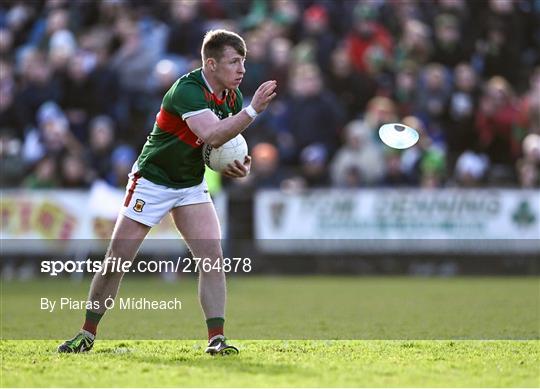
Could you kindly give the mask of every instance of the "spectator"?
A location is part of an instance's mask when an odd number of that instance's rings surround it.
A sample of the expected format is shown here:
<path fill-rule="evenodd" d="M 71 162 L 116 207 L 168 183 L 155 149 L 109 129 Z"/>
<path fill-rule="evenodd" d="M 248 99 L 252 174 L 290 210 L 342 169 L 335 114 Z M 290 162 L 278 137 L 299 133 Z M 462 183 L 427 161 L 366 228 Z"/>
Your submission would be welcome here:
<path fill-rule="evenodd" d="M 444 132 L 443 125 L 445 108 L 448 102 L 451 89 L 445 68 L 441 64 L 432 63 L 425 67 L 421 78 L 418 92 L 416 108 L 417 114 L 425 124 L 432 140 L 440 144 L 444 144 Z"/>
<path fill-rule="evenodd" d="M 330 71 L 328 75 L 328 84 L 330 88 L 344 106 L 347 114 L 347 120 L 352 120 L 359 116 L 365 109 L 369 100 L 375 96 L 376 88 L 376 82 L 366 73 L 359 73 L 354 71 L 346 50 L 345 46 L 339 46 L 332 52 Z"/>
<path fill-rule="evenodd" d="M 303 33 L 302 40 L 310 45 L 314 53 L 313 59 L 324 74 L 328 73 L 330 68 L 330 61 L 331 53 L 335 46 L 337 40 L 333 32 L 329 27 L 329 19 L 328 12 L 325 7 L 319 4 L 313 4 L 304 11 L 303 16 Z"/>
<path fill-rule="evenodd" d="M 30 189 L 50 189 L 58 187 L 59 183 L 57 179 L 57 169 L 58 171 L 57 163 L 55 158 L 51 156 L 46 156 L 36 163 L 35 167 L 31 173 L 26 177 L 23 183 L 23 186 Z"/>
<path fill-rule="evenodd" d="M 277 188 L 280 186 L 281 182 L 284 177 L 280 174 L 279 165 L 279 154 L 277 148 L 271 144 L 267 143 L 258 143 L 252 150 L 252 156 L 253 160 L 252 167 L 254 175 L 253 181 L 255 181 L 258 188 Z"/>
<path fill-rule="evenodd" d="M 429 189 L 442 187 L 445 180 L 445 158 L 444 154 L 440 149 L 434 148 L 424 155 L 421 161 L 421 180 L 420 187 Z"/>
<path fill-rule="evenodd" d="M 299 37 L 301 26 L 301 11 L 298 2 L 293 0 L 272 0 L 272 10 L 269 19 L 269 23 L 262 23 L 266 27 L 265 36 L 269 36 L 269 38 L 282 37 L 289 39 L 295 42 L 299 41 Z"/>
<path fill-rule="evenodd" d="M 459 23 L 458 19 L 454 16 L 449 14 L 439 14 L 435 20 L 435 42 L 433 52 L 431 57 L 431 61 L 445 65 L 447 67 L 454 67 L 461 62 L 469 62 L 471 55 L 470 42 L 462 39 Z"/>
<path fill-rule="evenodd" d="M 385 27 L 376 21 L 377 15 L 377 11 L 371 3 L 360 2 L 354 9 L 353 22 L 353 27 L 347 38 L 347 44 L 349 56 L 354 67 L 359 72 L 363 72 L 367 71 L 367 66 L 365 54 L 371 48 L 378 45 L 390 55 L 393 44 L 391 36 Z"/>
<path fill-rule="evenodd" d="M 444 136 L 446 140 L 448 161 L 449 175 L 453 175 L 452 171 L 459 155 L 468 150 L 477 150 L 477 136 L 475 130 L 475 114 L 478 104 L 479 91 L 476 73 L 470 64 L 462 63 L 455 68 L 454 77 L 454 89 L 447 103 L 443 116 L 443 122 Z"/>
<path fill-rule="evenodd" d="M 522 141 L 523 157 L 517 162 L 516 166 L 520 187 L 525 188 L 536 188 L 540 187 L 540 135 L 536 134 L 530 134 Z"/>
<path fill-rule="evenodd" d="M 518 110 L 518 120 L 516 125 L 517 135 L 520 138 L 524 138 L 527 133 L 531 133 L 540 134 L 540 66 L 535 69 L 530 78 L 530 87 L 519 103 Z"/>
<path fill-rule="evenodd" d="M 341 129 L 348 121 L 366 127 L 374 145 L 380 145 L 375 135 L 379 125 L 404 116 L 423 131 L 418 145 L 400 154 L 382 153 L 380 166 L 385 175 L 366 180 L 365 172 L 356 165 L 343 168 L 339 186 L 403 185 L 403 173 L 407 183 L 438 187 L 451 177 L 461 185 L 519 185 L 533 188 L 538 164 L 527 159 L 520 145 L 529 134 L 540 134 L 540 95 L 538 13 L 529 0 L 511 1 L 489 0 L 484 4 L 462 0 L 414 1 L 372 1 L 338 2 L 323 0 L 301 2 L 292 0 L 250 1 L 231 8 L 223 1 L 198 2 L 185 0 L 150 3 L 134 0 L 87 2 L 52 1 L 40 2 L 10 1 L 3 8 L 0 32 L 0 128 L 9 129 L 3 145 L 13 151 L 16 137 L 21 145 L 16 153 L 3 156 L 3 162 L 15 169 L 8 185 L 64 185 L 61 180 L 32 184 L 22 178 L 28 172 L 36 183 L 55 165 L 60 171 L 66 152 L 80 153 L 85 142 L 91 144 L 83 155 L 97 173 L 88 179 L 104 178 L 121 187 L 130 151 L 117 152 L 118 172 L 106 174 L 114 150 L 121 146 L 140 147 L 153 123 L 158 106 L 153 95 L 163 93 L 182 71 L 199 66 L 199 40 L 207 29 L 225 25 L 244 33 L 248 40 L 247 71 L 241 89 L 247 100 L 261 79 L 277 79 L 280 93 L 269 111 L 256 120 L 253 130 L 246 133 L 249 145 L 264 144 L 277 147 L 280 176 L 283 168 L 301 171 L 303 151 L 325 148 L 325 153 L 309 151 L 315 160 L 335 161 L 335 151 L 350 148 L 348 135 L 341 137 Z M 88 156 L 96 151 L 89 119 L 106 115 L 114 124 L 114 131 L 99 132 L 108 146 L 98 152 L 109 157 Z M 290 178 L 285 175 L 283 187 L 299 189 L 308 185 L 302 175 Z M 484 177 L 471 167 L 480 166 L 484 153 L 490 160 Z M 376 114 L 368 102 L 385 96 L 392 100 L 376 104 L 381 111 Z M 52 111 L 48 102 L 62 106 Z M 48 155 L 59 163 L 44 161 Z M 393 113 L 383 112 L 391 105 Z M 264 186 L 269 179 L 260 177 Z"/>
<path fill-rule="evenodd" d="M 71 133 L 69 127 L 69 123 L 62 110 L 54 102 L 47 102 L 40 107 L 37 116 L 38 128 L 29 132 L 25 139 L 23 150 L 23 157 L 26 163 L 33 163 L 47 155 L 58 157 L 62 155 L 68 150 L 75 153 L 80 152 L 83 148 Z"/>
<path fill-rule="evenodd" d="M 308 188 L 316 188 L 327 187 L 330 183 L 329 181 L 327 165 L 328 161 L 328 153 L 326 145 L 314 143 L 316 144 L 311 144 L 303 149 L 300 155 L 300 167 L 301 175 Z"/>
<path fill-rule="evenodd" d="M 118 79 L 118 72 L 114 69 L 110 59 L 110 51 L 109 46 L 112 39 L 112 33 L 104 29 L 98 28 L 83 36 L 81 43 L 82 48 L 93 58 L 94 66 L 89 69 L 89 81 L 92 87 L 92 113 L 107 115 L 117 120 L 120 116 L 119 109 L 120 87 Z M 124 136 L 119 130 L 117 135 Z"/>
<path fill-rule="evenodd" d="M 283 181 L 287 177 L 280 165 L 279 153 L 277 148 L 272 143 L 262 142 L 253 146 L 250 153 L 252 157 L 252 165 L 250 175 L 243 180 L 238 182 L 239 186 L 252 190 L 259 189 L 271 189 L 280 188 Z"/>
<path fill-rule="evenodd" d="M 431 55 L 432 45 L 431 41 L 429 39 L 429 27 L 425 24 L 415 19 L 409 19 L 405 21 L 403 33 L 394 52 L 395 65 L 398 70 L 402 68 L 406 64 L 424 65 L 428 61 Z"/>
<path fill-rule="evenodd" d="M 417 144 L 403 152 L 401 162 L 402 170 L 407 177 L 407 181 L 417 186 L 431 188 L 441 186 L 445 177 L 445 171 L 444 152 L 438 145 L 433 142 L 420 119 L 414 116 L 409 116 L 402 119 L 404 124 L 416 129 L 420 137 Z"/>
<path fill-rule="evenodd" d="M 540 188 L 540 174 L 538 165 L 526 160 L 519 160 L 517 163 L 517 171 L 519 184 L 521 188 L 528 189 Z"/>
<path fill-rule="evenodd" d="M 114 148 L 115 134 L 114 122 L 109 117 L 102 115 L 92 119 L 89 126 L 89 147 L 84 155 L 89 167 L 92 171 L 92 175 L 96 178 L 106 180 L 112 169 L 111 155 Z"/>
<path fill-rule="evenodd" d="M 412 115 L 414 110 L 417 98 L 417 74 L 416 65 L 412 62 L 408 62 L 401 67 L 395 74 L 395 81 L 392 96 L 394 101 L 396 102 L 398 115 L 402 117 Z"/>
<path fill-rule="evenodd" d="M 25 169 L 21 153 L 21 140 L 15 136 L 13 130 L 6 128 L 0 128 L 0 183 L 3 188 L 14 187 L 18 186 L 24 177 Z"/>
<path fill-rule="evenodd" d="M 375 140 L 372 128 L 363 121 L 356 120 L 348 124 L 345 130 L 345 145 L 339 149 L 331 164 L 331 177 L 334 186 L 341 187 L 346 187 L 350 185 L 351 178 L 354 178 L 358 186 L 373 186 L 377 184 L 382 180 L 385 173 L 385 167 L 383 150 Z M 370 103 L 370 112 L 368 121 L 373 121 L 374 111 L 384 109 L 383 105 L 388 103 L 381 98 L 377 98 Z"/>
<path fill-rule="evenodd" d="M 476 115 L 475 121 L 481 150 L 487 154 L 493 167 L 491 179 L 492 183 L 513 181 L 513 168 L 519 152 L 519 146 L 517 141 L 513 135 L 513 128 L 517 119 L 517 112 L 515 98 L 512 89 L 506 80 L 501 77 L 494 77 L 489 80 L 484 89 L 480 102 L 479 109 Z"/>
<path fill-rule="evenodd" d="M 62 185 L 64 188 L 75 189 L 85 189 L 89 188 L 90 180 L 89 172 L 86 164 L 83 158 L 73 153 L 66 153 L 61 160 L 60 164 Z"/>
<path fill-rule="evenodd" d="M 52 8 L 48 10 L 47 16 L 44 21 L 44 30 L 40 24 L 37 24 L 32 38 L 35 45 L 43 50 L 51 46 L 52 37 L 59 31 L 66 31 L 69 35 L 69 15 L 68 10 L 61 8 Z"/>
<path fill-rule="evenodd" d="M 390 70 L 391 65 L 390 63 L 390 59 L 385 50 L 380 46 L 376 45 L 367 49 L 365 53 L 366 73 L 370 79 L 374 81 L 376 88 L 376 94 L 382 96 L 391 96 L 393 87 L 393 76 Z"/>
<path fill-rule="evenodd" d="M 197 42 L 201 42 L 204 35 L 204 24 L 198 12 L 198 2 L 187 0 L 169 2 L 171 20 L 166 49 L 169 54 L 176 54 L 182 57 L 187 61 L 198 59 L 200 55 L 200 48 Z"/>
<path fill-rule="evenodd" d="M 31 31 L 38 16 L 39 7 L 35 7 L 35 4 L 20 2 L 16 2 L 5 13 L 5 19 L 6 27 L 12 32 L 13 40 L 13 47 L 18 48 L 28 43 Z"/>
<path fill-rule="evenodd" d="M 293 73 L 290 93 L 283 112 L 277 114 L 283 117 L 281 123 L 285 126 L 276 130 L 280 132 L 284 132 L 289 135 L 290 144 L 281 143 L 279 146 L 284 155 L 290 157 L 285 162 L 294 163 L 299 161 L 300 154 L 305 147 L 317 143 L 323 145 L 327 156 L 331 156 L 337 148 L 337 138 L 343 122 L 344 116 L 343 109 L 331 92 L 325 89 L 319 68 L 315 64 L 308 63 L 298 65 L 294 68 Z M 281 140 L 286 139 L 281 136 Z"/>
<path fill-rule="evenodd" d="M 523 158 L 535 164 L 540 164 L 540 134 L 530 134 L 522 141 Z"/>
<path fill-rule="evenodd" d="M 289 85 L 289 74 L 291 62 L 291 54 L 292 42 L 288 39 L 281 37 L 272 40 L 272 43 L 269 48 L 270 52 L 268 76 L 269 79 L 273 79 L 277 81 L 278 85 L 285 86 Z"/>
<path fill-rule="evenodd" d="M 483 17 L 479 21 L 482 31 L 481 38 L 478 45 L 479 55 L 482 61 L 483 69 L 483 76 L 487 79 L 497 76 L 500 76 L 513 83 L 517 82 L 519 73 L 519 61 L 522 50 L 521 44 L 523 41 L 523 25 L 520 21 L 517 10 L 515 6 L 516 2 L 511 1 L 489 0 L 488 5 L 485 9 Z"/>
<path fill-rule="evenodd" d="M 14 136 L 22 141 L 24 137 L 24 121 L 18 116 L 18 109 L 15 104 L 15 82 L 12 74 L 12 70 L 8 63 L 0 60 L 0 69 L 2 70 L 0 73 L 0 128 L 6 128 L 10 130 L 12 136 Z"/>
<path fill-rule="evenodd" d="M 377 132 L 381 125 L 397 121 L 396 107 L 393 101 L 387 97 L 377 96 L 370 100 L 368 103 L 364 118 L 361 122 L 363 126 L 367 128 L 367 131 L 372 139 L 377 139 Z"/>
<path fill-rule="evenodd" d="M 3 60 L 4 58 L 8 59 L 9 56 L 11 56 L 13 51 L 13 35 L 11 31 L 7 28 L 0 26 L 0 56 Z M 14 58 L 9 58 L 11 61 Z"/>
<path fill-rule="evenodd" d="M 385 159 L 386 171 L 382 183 L 381 181 L 382 186 L 395 187 L 400 187 L 409 186 L 410 183 L 405 173 L 403 172 L 401 162 L 401 156 L 399 151 L 391 149 L 385 149 Z"/>
<path fill-rule="evenodd" d="M 109 173 L 107 181 L 113 186 L 124 188 L 127 184 L 128 180 L 128 176 L 136 159 L 137 155 L 131 146 L 125 145 L 121 145 L 116 147 L 111 156 L 111 170 Z"/>
<path fill-rule="evenodd" d="M 246 43 L 249 48 L 249 54 L 248 52 L 249 61 L 246 65 L 247 70 L 242 81 L 242 91 L 245 97 L 252 97 L 259 85 L 267 79 L 268 70 L 268 62 L 266 58 L 266 42 L 259 30 L 256 30 L 247 36 Z"/>
<path fill-rule="evenodd" d="M 149 89 L 148 106 L 151 107 L 145 120 L 145 127 L 149 129 L 153 127 L 156 113 L 159 112 L 163 96 L 174 83 L 182 73 L 181 65 L 178 62 L 168 58 L 163 58 L 155 66 L 149 84 L 150 84 Z M 133 137 L 129 143 L 133 145 L 135 144 L 143 143 L 145 138 L 141 137 L 135 143 Z"/>
<path fill-rule="evenodd" d="M 121 44 L 118 50 L 114 54 L 111 59 L 112 68 L 116 71 L 119 77 L 119 84 L 121 91 L 120 99 L 122 106 L 122 113 L 119 117 L 120 123 L 124 128 L 141 133 L 147 130 L 144 126 L 146 113 L 149 111 L 148 101 L 148 81 L 158 60 L 158 52 L 144 45 L 144 41 L 139 27 L 136 21 L 130 17 L 126 16 L 120 16 L 115 23 L 115 30 L 120 40 Z"/>
<path fill-rule="evenodd" d="M 489 166 L 489 161 L 486 155 L 477 154 L 469 150 L 467 150 L 458 157 L 455 169 L 455 179 L 459 186 L 464 187 L 478 187 L 484 182 Z"/>
<path fill-rule="evenodd" d="M 48 59 L 51 65 L 52 71 L 56 77 L 60 78 L 64 77 L 68 67 L 68 64 L 71 58 L 75 54 L 77 47 L 77 43 L 72 33 L 67 30 L 59 30 L 52 35 L 48 49 Z"/>
<path fill-rule="evenodd" d="M 40 106 L 48 101 L 59 102 L 61 94 L 61 87 L 52 77 L 50 65 L 46 61 L 43 53 L 34 49 L 28 48 L 21 53 L 20 62 L 17 70 L 20 75 L 20 83 L 21 87 L 15 97 L 15 106 L 17 110 L 17 116 L 23 120 L 23 127 L 32 127 L 33 121 Z"/>
<path fill-rule="evenodd" d="M 67 72 L 62 89 L 63 89 L 63 95 L 61 105 L 69 121 L 72 132 L 80 142 L 86 142 L 88 136 L 87 132 L 89 117 L 93 112 L 93 88 L 89 74 L 89 70 L 88 65 L 85 61 L 81 52 L 71 58 L 68 63 Z"/>

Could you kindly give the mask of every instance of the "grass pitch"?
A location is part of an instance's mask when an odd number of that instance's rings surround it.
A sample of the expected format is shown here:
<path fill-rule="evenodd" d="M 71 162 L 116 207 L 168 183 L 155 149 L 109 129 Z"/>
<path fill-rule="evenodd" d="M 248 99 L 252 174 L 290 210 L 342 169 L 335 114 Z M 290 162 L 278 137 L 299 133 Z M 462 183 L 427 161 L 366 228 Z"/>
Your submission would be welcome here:
<path fill-rule="evenodd" d="M 540 283 L 538 278 L 529 277 L 485 278 L 324 277 L 253 277 L 230 277 L 228 282 L 227 333 L 230 338 L 250 340 L 323 339 L 426 340 L 430 339 L 509 340 L 540 339 Z M 179 298 L 182 302 L 182 310 L 121 310 L 118 306 L 107 312 L 100 327 L 99 339 L 203 339 L 206 335 L 204 321 L 197 297 L 196 277 L 188 277 L 171 284 L 157 278 L 131 277 L 126 275 L 117 298 L 140 297 L 156 300 Z M 4 282 L 2 286 L 1 323 L 3 339 L 61 339 L 71 335 L 81 324 L 85 309 L 57 309 L 53 313 L 40 309 L 40 298 L 55 300 L 65 297 L 75 300 L 86 300 L 90 281 L 74 282 L 64 278 L 51 278 L 27 282 Z"/>
<path fill-rule="evenodd" d="M 59 355 L 54 352 L 57 341 L 5 341 L 1 342 L 2 360 L 2 386 L 15 387 L 257 387 L 409 387 L 539 387 L 540 346 L 538 341 L 287 341 L 239 341 L 240 355 L 231 357 L 210 357 L 202 353 L 204 345 L 201 341 L 148 341 L 102 341 L 96 344 L 95 350 L 86 355 Z"/>
<path fill-rule="evenodd" d="M 94 350 L 85 355 L 58 355 L 55 350 L 60 341 L 73 335 L 80 326 L 84 311 L 64 310 L 50 313 L 39 310 L 41 297 L 85 299 L 89 282 L 75 283 L 67 279 L 42 279 L 30 282 L 3 282 L 1 290 L 1 354 L 0 387 L 318 387 L 408 387 L 540 387 L 540 284 L 538 278 L 431 278 L 375 277 L 230 277 L 227 333 L 241 350 L 240 356 L 211 358 L 203 353 L 205 330 L 196 296 L 195 278 L 182 279 L 179 283 L 166 283 L 158 278 L 125 278 L 120 297 L 143 296 L 156 299 L 182 297 L 182 311 L 110 311 L 103 320 Z"/>

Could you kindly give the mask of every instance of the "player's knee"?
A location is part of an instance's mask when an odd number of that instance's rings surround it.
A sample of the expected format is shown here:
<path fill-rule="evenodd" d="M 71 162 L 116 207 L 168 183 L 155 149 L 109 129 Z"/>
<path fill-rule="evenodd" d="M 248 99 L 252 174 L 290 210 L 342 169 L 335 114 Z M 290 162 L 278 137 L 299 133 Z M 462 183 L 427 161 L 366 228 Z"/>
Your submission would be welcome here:
<path fill-rule="evenodd" d="M 223 251 L 220 244 L 216 244 L 212 245 L 208 245 L 197 250 L 192 250 L 194 257 L 204 259 L 205 263 L 209 261 L 213 263 L 217 261 L 221 263 L 223 256 Z"/>

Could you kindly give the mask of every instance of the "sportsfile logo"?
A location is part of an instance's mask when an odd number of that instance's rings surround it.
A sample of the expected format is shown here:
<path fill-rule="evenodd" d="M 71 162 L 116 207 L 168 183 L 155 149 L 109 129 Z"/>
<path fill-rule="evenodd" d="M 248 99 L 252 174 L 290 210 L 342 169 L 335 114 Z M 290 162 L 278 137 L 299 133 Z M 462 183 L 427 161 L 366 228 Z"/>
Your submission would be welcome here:
<path fill-rule="evenodd" d="M 63 260 L 46 260 L 41 262 L 41 273 L 46 273 L 53 277 L 63 273 L 80 273 L 84 272 L 93 273 L 99 273 L 103 275 L 111 273 L 125 273 L 129 272 L 150 273 L 174 272 L 193 273 L 203 272 L 206 273 L 213 272 L 236 273 L 240 272 L 247 273 L 252 272 L 252 260 L 248 258 L 237 257 L 229 258 L 225 257 L 216 259 L 195 257 L 191 258 L 178 258 L 175 260 L 153 260 L 147 261 L 141 260 L 135 263 L 115 257 L 108 257 L 103 261 L 93 261 L 89 258 L 84 261 Z"/>

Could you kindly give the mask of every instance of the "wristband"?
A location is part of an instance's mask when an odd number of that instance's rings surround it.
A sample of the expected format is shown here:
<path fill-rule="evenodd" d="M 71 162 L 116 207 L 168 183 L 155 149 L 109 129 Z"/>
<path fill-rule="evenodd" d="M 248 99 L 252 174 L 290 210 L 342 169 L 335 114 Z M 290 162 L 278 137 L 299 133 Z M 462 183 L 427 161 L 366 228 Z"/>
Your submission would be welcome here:
<path fill-rule="evenodd" d="M 251 104 L 245 108 L 245 112 L 253 119 L 255 119 L 256 118 L 258 114 L 252 106 Z"/>

